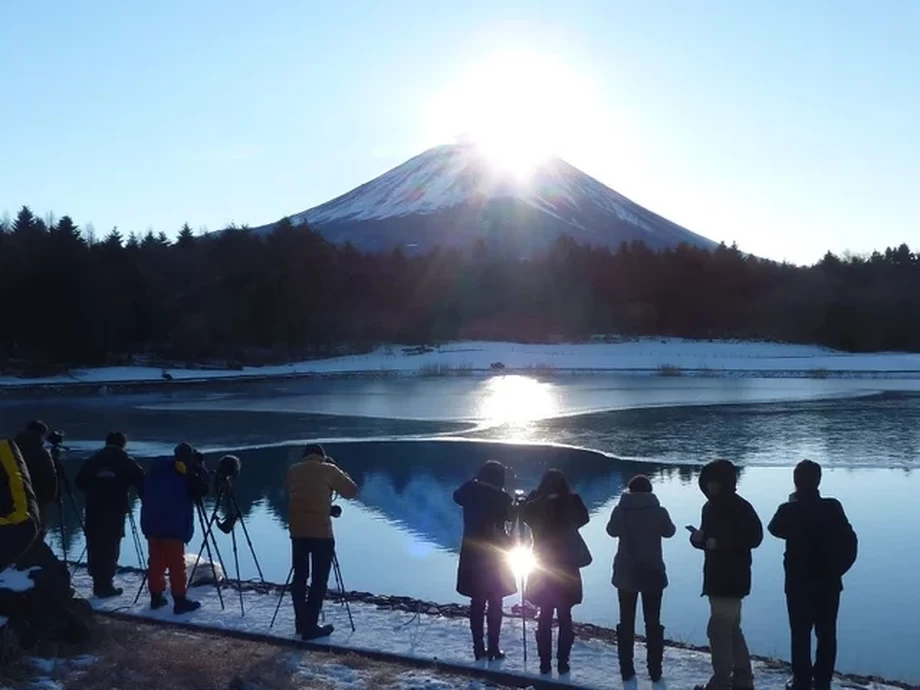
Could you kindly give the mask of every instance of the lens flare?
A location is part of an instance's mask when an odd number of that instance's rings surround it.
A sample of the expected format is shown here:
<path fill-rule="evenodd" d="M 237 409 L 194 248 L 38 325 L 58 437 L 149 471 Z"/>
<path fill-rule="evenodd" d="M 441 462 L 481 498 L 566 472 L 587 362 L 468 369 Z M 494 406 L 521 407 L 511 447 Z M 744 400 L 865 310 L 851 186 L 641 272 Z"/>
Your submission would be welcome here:
<path fill-rule="evenodd" d="M 524 579 L 538 566 L 534 555 L 530 548 L 523 546 L 517 546 L 507 552 L 506 557 L 516 579 Z"/>

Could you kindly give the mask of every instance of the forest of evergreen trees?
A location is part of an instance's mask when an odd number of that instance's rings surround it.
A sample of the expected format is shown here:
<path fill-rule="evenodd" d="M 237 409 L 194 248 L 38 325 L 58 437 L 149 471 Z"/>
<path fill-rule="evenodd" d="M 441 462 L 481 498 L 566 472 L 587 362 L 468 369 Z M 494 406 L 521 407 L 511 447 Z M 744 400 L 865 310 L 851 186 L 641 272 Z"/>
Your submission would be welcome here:
<path fill-rule="evenodd" d="M 600 333 L 721 338 L 751 338 L 822 344 L 851 351 L 898 350 L 920 351 L 920 257 L 905 245 L 866 257 L 827 256 L 813 267 L 799 267 L 747 256 L 732 246 L 709 252 L 687 247 L 656 253 L 639 244 L 623 245 L 618 252 L 580 246 L 563 238 L 545 255 L 527 260 L 498 256 L 481 244 L 467 251 L 438 251 L 421 256 L 361 253 L 351 246 L 335 247 L 311 230 L 282 220 L 274 232 L 263 237 L 238 227 L 197 237 L 186 225 L 173 242 L 164 233 L 122 236 L 116 229 L 99 239 L 81 231 L 69 217 L 40 219 L 24 206 L 14 219 L 0 223 L 0 370 L 47 370 L 59 367 L 113 363 L 143 354 L 173 360 L 251 362 L 296 359 L 387 342 L 427 343 L 470 338 L 533 342 L 582 339 Z"/>

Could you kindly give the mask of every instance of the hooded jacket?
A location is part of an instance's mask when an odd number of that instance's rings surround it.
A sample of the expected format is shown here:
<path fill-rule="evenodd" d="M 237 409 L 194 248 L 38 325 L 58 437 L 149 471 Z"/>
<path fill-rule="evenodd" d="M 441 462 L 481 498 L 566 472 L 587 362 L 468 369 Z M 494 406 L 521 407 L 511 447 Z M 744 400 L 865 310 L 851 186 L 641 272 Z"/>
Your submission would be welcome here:
<path fill-rule="evenodd" d="M 86 527 L 91 530 L 102 530 L 109 529 L 123 533 L 125 516 L 129 508 L 129 491 L 133 486 L 140 496 L 143 488 L 144 474 L 143 469 L 129 456 L 123 448 L 113 445 L 108 445 L 87 460 L 75 479 L 76 486 L 86 494 Z"/>
<path fill-rule="evenodd" d="M 513 519 L 512 500 L 505 490 L 475 479 L 467 482 L 454 492 L 453 499 L 463 510 L 463 535 L 458 565 L 457 590 L 459 594 L 474 598 L 505 597 L 518 591 L 513 574 L 504 553 L 511 545 L 511 539 L 506 531 L 506 523 Z"/>
<path fill-rule="evenodd" d="M 628 492 L 623 494 L 614 508 L 607 526 L 608 535 L 619 539 L 617 551 L 614 561 L 612 583 L 616 588 L 631 592 L 643 591 L 643 583 L 635 581 L 635 565 L 654 566 L 662 572 L 664 588 L 668 583 L 662 551 L 662 538 L 672 538 L 677 531 L 667 510 L 661 506 L 657 495 L 649 492 Z"/>
<path fill-rule="evenodd" d="M 146 538 L 179 541 L 188 544 L 194 535 L 194 512 L 196 502 L 207 495 L 209 486 L 207 473 L 202 469 L 196 470 L 171 457 L 155 459 L 150 466 L 150 470 L 144 482 L 141 515 L 141 528 Z"/>
<path fill-rule="evenodd" d="M 14 442 L 4 439 L 0 441 L 0 572 L 14 562 L 32 543 L 40 530 L 40 517 L 38 504 L 32 488 L 29 472 L 18 447 Z"/>
<path fill-rule="evenodd" d="M 728 460 L 717 460 L 704 467 L 699 478 L 700 489 L 709 499 L 702 509 L 701 528 L 705 541 L 701 544 L 691 543 L 694 547 L 705 551 L 703 596 L 742 599 L 750 594 L 752 581 L 751 570 L 752 560 L 751 551 L 759 546 L 763 539 L 763 526 L 752 505 L 736 493 L 737 468 Z M 707 494 L 707 486 L 711 481 L 720 484 L 720 491 L 712 497 Z M 710 548 L 710 540 L 714 540 L 714 547 Z"/>
<path fill-rule="evenodd" d="M 333 491 L 349 500 L 357 495 L 357 486 L 350 476 L 327 458 L 317 454 L 306 455 L 302 461 L 291 466 L 286 475 L 285 484 L 289 499 L 289 508 L 288 521 L 292 539 L 308 538 L 327 539 L 334 539 L 331 514 Z"/>
<path fill-rule="evenodd" d="M 790 500 L 779 507 L 768 528 L 771 534 L 786 541 L 784 560 L 785 574 L 785 587 L 787 592 L 804 590 L 808 592 L 833 590 L 839 592 L 843 590 L 842 577 L 852 566 L 857 558 L 858 540 L 841 504 L 833 498 L 822 498 L 818 490 L 808 491 L 797 491 Z"/>
<path fill-rule="evenodd" d="M 47 527 L 46 523 L 51 517 L 51 509 L 58 496 L 58 481 L 56 468 L 50 452 L 46 449 L 40 436 L 32 431 L 23 430 L 15 438 L 15 442 L 20 451 L 31 478 L 32 487 L 42 515 L 43 522 L 42 527 Z"/>

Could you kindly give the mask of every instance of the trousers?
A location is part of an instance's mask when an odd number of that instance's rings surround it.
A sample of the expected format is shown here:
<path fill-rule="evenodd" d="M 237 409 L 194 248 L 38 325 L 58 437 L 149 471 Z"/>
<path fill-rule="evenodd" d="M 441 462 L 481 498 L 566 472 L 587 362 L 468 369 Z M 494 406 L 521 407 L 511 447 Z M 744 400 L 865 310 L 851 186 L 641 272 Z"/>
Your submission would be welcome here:
<path fill-rule="evenodd" d="M 626 681 L 635 676 L 634 655 L 635 631 L 638 600 L 641 596 L 646 637 L 647 667 L 650 677 L 655 681 L 659 680 L 663 674 L 664 631 L 660 623 L 660 618 L 663 595 L 663 590 L 650 590 L 639 593 L 618 589 L 620 616 L 620 623 L 617 629 L 617 645 L 621 676 Z"/>
<path fill-rule="evenodd" d="M 541 661 L 546 662 L 550 661 L 552 657 L 552 630 L 554 610 L 557 614 L 559 628 L 557 644 L 557 660 L 562 663 L 568 663 L 575 636 L 573 626 L 572 607 L 560 607 L 556 609 L 551 606 L 540 607 L 536 636 L 539 654 Z"/>
<path fill-rule="evenodd" d="M 307 632 L 317 627 L 322 604 L 327 592 L 329 578 L 335 551 L 335 539 L 305 538 L 292 538 L 292 575 L 291 592 L 297 629 L 302 632 Z M 313 568 L 308 592 L 307 582 Z"/>
<path fill-rule="evenodd" d="M 174 599 L 185 597 L 187 592 L 187 577 L 185 557 L 185 544 L 179 540 L 148 539 L 149 554 L 148 575 L 148 585 L 151 595 L 164 594 L 166 587 L 166 573 L 169 572 L 170 589 Z"/>
<path fill-rule="evenodd" d="M 483 636 L 484 630 L 484 618 L 488 617 L 488 650 L 495 651 L 499 649 L 500 635 L 503 616 L 502 597 L 496 596 L 488 598 L 472 597 L 470 607 L 470 627 L 473 639 L 474 649 L 478 654 L 484 650 Z"/>
<path fill-rule="evenodd" d="M 115 576 L 120 553 L 120 547 L 123 534 L 120 525 L 105 527 L 86 525 L 86 533 L 87 564 L 89 573 L 93 579 L 95 587 L 111 585 Z"/>
<path fill-rule="evenodd" d="M 836 627 L 840 601 L 840 590 L 834 587 L 823 591 L 814 591 L 805 589 L 798 591 L 787 591 L 787 606 L 789 617 L 791 636 L 791 658 L 795 690 L 830 690 L 836 659 L 837 646 Z M 813 665 L 811 655 L 812 630 L 818 642 Z"/>
<path fill-rule="evenodd" d="M 749 651 L 741 627 L 742 600 L 733 598 L 709 597 L 711 614 L 707 631 L 710 643 L 713 675 L 707 687 L 711 690 L 744 690 L 753 688 L 754 682 Z"/>

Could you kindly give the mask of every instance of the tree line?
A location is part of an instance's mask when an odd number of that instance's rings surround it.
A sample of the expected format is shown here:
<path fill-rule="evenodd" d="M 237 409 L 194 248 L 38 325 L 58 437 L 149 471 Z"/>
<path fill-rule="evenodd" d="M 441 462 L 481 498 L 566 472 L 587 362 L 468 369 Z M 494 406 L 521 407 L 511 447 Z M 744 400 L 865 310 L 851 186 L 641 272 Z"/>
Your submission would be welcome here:
<path fill-rule="evenodd" d="M 481 242 L 466 250 L 438 249 L 417 257 L 400 251 L 373 254 L 331 244 L 308 227 L 281 220 L 272 233 L 256 233 L 243 226 L 197 236 L 186 224 L 173 242 L 165 234 L 123 235 L 115 228 L 101 239 L 81 230 L 69 216 L 44 221 L 23 206 L 14 219 L 0 222 L 0 367 L 99 365 L 145 357 L 194 362 L 253 363 L 304 358 L 386 343 L 422 344 L 469 338 L 537 342 L 584 339 L 598 333 L 715 338 L 744 338 L 820 344 L 851 351 L 920 350 L 920 257 L 906 245 L 865 256 L 826 256 L 815 265 L 803 267 L 761 259 L 723 245 L 711 252 L 687 246 L 655 253 L 640 243 L 624 244 L 617 251 L 583 246 L 563 237 L 546 253 L 527 260 L 500 254 Z"/>

